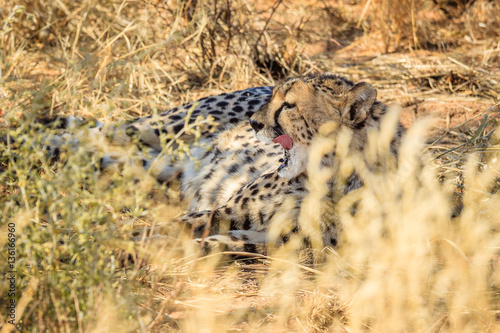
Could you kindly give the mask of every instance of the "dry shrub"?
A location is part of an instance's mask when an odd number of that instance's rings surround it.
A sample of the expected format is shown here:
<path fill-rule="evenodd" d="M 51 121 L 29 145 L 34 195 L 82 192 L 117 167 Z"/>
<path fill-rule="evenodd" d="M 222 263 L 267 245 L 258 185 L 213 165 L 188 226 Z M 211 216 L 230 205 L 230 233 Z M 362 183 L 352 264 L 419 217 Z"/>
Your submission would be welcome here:
<path fill-rule="evenodd" d="M 276 52 L 273 38 L 267 31 L 269 25 L 276 24 L 273 20 L 273 15 L 283 1 L 277 1 L 266 6 L 258 6 L 241 1 L 216 1 L 212 2 L 175 0 L 159 3 L 107 1 L 103 2 L 89 1 L 82 4 L 73 2 L 31 1 L 27 0 L 20 2 L 8 2 L 1 12 L 8 29 L 5 44 L 7 53 L 16 51 L 23 42 L 40 47 L 54 46 L 62 42 L 73 53 L 80 51 L 109 51 L 114 56 L 120 56 L 145 46 L 144 51 L 152 47 L 158 48 L 169 47 L 168 53 L 173 53 L 176 65 L 187 71 L 185 55 L 196 65 L 190 71 L 200 71 L 206 76 L 214 77 L 213 71 L 219 75 L 224 65 L 221 61 L 228 56 L 248 57 L 250 61 L 263 66 L 263 70 L 274 70 L 265 66 L 275 62 L 275 66 L 289 70 L 288 65 L 293 65 L 295 60 Z M 92 45 L 93 48 L 79 49 L 79 45 Z M 178 48 L 185 51 L 177 55 L 174 51 Z M 157 60 L 161 60 L 167 55 L 163 53 Z M 285 73 L 275 68 L 279 76 Z M 279 37 L 286 39 L 280 31 Z M 290 30 L 290 37 L 295 33 Z M 288 63 L 280 63 L 286 59 Z"/>
<path fill-rule="evenodd" d="M 191 90 L 202 87 L 209 91 L 214 87 L 236 90 L 250 86 L 269 85 L 276 79 L 291 74 L 308 70 L 309 65 L 304 63 L 300 51 L 296 47 L 296 37 L 301 26 L 293 21 L 301 19 L 300 14 L 284 24 L 275 21 L 277 10 L 284 8 L 280 1 L 265 5 L 243 1 L 190 1 L 172 0 L 164 2 L 94 1 L 79 2 L 63 1 L 8 1 L 4 2 L 0 14 L 3 24 L 0 36 L 0 55 L 3 77 L 26 78 L 21 85 L 9 83 L 3 92 L 8 97 L 26 92 L 29 96 L 38 91 L 35 102 L 41 112 L 72 114 L 77 110 L 81 115 L 115 118 L 117 109 L 126 111 L 133 116 L 140 116 L 160 106 L 164 108 L 201 97 Z M 268 33 L 272 28 L 276 33 Z M 180 101 L 178 93 L 183 93 Z"/>
<path fill-rule="evenodd" d="M 365 3 L 369 12 L 367 16 L 370 20 L 369 29 L 371 33 L 380 36 L 382 47 L 381 51 L 385 53 L 403 49 L 435 48 L 457 42 L 456 38 L 458 27 L 452 20 L 446 16 L 448 5 L 443 2 L 424 0 L 404 0 L 400 1 L 392 0 L 376 0 Z M 455 9 L 454 13 L 458 12 L 463 15 L 465 6 L 461 5 Z"/>
<path fill-rule="evenodd" d="M 500 36 L 500 0 L 490 1 L 483 0 L 473 2 L 471 6 L 467 10 L 463 18 L 465 27 L 469 37 L 473 42 L 490 39 L 497 40 Z"/>
<path fill-rule="evenodd" d="M 379 0 L 374 2 L 369 9 L 369 16 L 371 19 L 371 27 L 372 31 L 381 33 L 382 37 L 384 52 L 396 49 L 404 42 L 407 43 L 409 42 L 412 47 L 419 47 L 418 30 L 416 18 L 417 12 L 421 7 L 424 1 L 420 0 L 405 0 L 401 1 L 391 0 Z M 366 6 L 371 5 L 368 2 Z"/>
<path fill-rule="evenodd" d="M 469 42 L 475 43 L 481 40 L 490 40 L 499 36 L 499 15 L 500 5 L 498 1 L 482 0 L 472 1 L 408 0 L 397 1 L 393 0 L 371 0 L 366 2 L 368 22 L 365 22 L 370 32 L 380 36 L 382 44 L 382 52 L 386 53 L 401 49 L 416 49 L 420 48 L 427 49 L 441 48 L 443 50 Z"/>

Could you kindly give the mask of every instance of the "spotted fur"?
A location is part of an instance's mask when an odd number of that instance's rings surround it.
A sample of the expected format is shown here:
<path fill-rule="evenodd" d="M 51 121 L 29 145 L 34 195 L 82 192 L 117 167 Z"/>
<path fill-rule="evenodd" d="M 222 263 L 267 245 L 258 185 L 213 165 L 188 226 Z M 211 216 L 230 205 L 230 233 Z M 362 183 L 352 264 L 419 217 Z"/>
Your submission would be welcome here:
<path fill-rule="evenodd" d="M 350 149 L 361 150 L 366 142 L 368 128 L 378 128 L 382 117 L 386 111 L 386 106 L 376 100 L 376 90 L 367 83 L 355 84 L 343 77 L 330 74 L 292 78 L 275 87 L 260 87 L 205 98 L 193 103 L 186 104 L 155 116 L 147 116 L 126 124 L 106 126 L 98 126 L 97 130 L 104 134 L 115 144 L 129 144 L 134 137 L 149 157 L 143 159 L 143 165 L 162 182 L 179 174 L 182 194 L 188 204 L 188 213 L 180 218 L 197 237 L 209 236 L 199 241 L 210 246 L 224 244 L 233 250 L 259 252 L 265 251 L 265 244 L 271 241 L 278 244 L 287 241 L 293 236 L 301 234 L 298 219 L 302 202 L 308 193 L 306 184 L 308 180 L 307 167 L 309 149 L 321 126 L 332 121 L 352 129 L 353 133 Z M 174 162 L 167 154 L 160 158 L 162 136 L 174 137 L 189 141 L 189 135 L 184 132 L 185 126 L 211 116 L 218 124 L 203 131 L 196 146 L 191 149 L 192 158 Z M 331 211 L 326 211 L 321 222 L 321 245 L 334 247 L 338 241 L 339 223 Z M 288 135 L 293 141 L 293 147 L 288 153 L 287 165 L 283 166 L 283 149 L 272 141 L 280 135 Z M 270 235 L 269 231 L 278 213 L 282 214 L 284 205 L 286 223 L 278 234 Z M 354 173 L 349 179 L 346 193 L 363 185 Z M 335 165 L 335 153 L 324 156 L 325 164 Z M 104 158 L 103 166 L 117 161 L 116 156 Z M 313 240 L 303 237 L 304 245 L 310 244 Z M 392 146 L 395 152 L 399 141 L 395 139 Z M 403 127 L 399 127 L 397 137 L 401 135 Z M 333 191 L 334 183 L 329 187 Z"/>
<path fill-rule="evenodd" d="M 302 202 L 308 194 L 306 183 L 308 179 L 307 169 L 309 149 L 321 126 L 332 121 L 340 125 L 336 128 L 349 127 L 353 134 L 350 146 L 350 150 L 362 150 L 367 141 L 367 131 L 371 128 L 379 128 L 381 119 L 386 112 L 386 106 L 376 100 L 376 91 L 371 85 L 364 83 L 355 84 L 343 77 L 330 74 L 292 78 L 275 87 L 269 102 L 252 115 L 250 123 L 254 130 L 260 149 L 276 152 L 276 146 L 273 142 L 277 137 L 284 134 L 293 140 L 293 148 L 288 151 L 289 160 L 286 166 L 274 167 L 268 170 L 259 167 L 259 177 L 249 181 L 234 193 L 227 202 L 219 202 L 214 212 L 210 209 L 199 211 L 187 215 L 182 219 L 187 223 L 195 226 L 195 236 L 201 236 L 210 218 L 210 236 L 207 241 L 230 243 L 242 250 L 262 251 L 263 245 L 269 241 L 278 242 L 285 242 L 293 235 L 300 234 L 298 219 Z M 322 212 L 322 220 L 320 224 L 322 246 L 337 246 L 340 223 L 331 210 Z M 271 239 L 268 234 L 274 217 L 286 200 L 292 203 L 287 209 L 287 220 L 291 222 L 291 226 L 283 229 L 279 237 Z M 345 191 L 347 193 L 363 185 L 354 172 L 347 181 Z M 393 151 L 395 154 L 403 129 L 400 124 L 392 144 Z M 323 157 L 323 164 L 333 166 L 336 162 L 334 152 Z M 219 229 L 228 230 L 228 236 L 220 235 Z M 314 241 L 304 237 L 304 244 L 308 245 Z M 333 182 L 329 184 L 331 197 L 334 186 Z M 274 161 L 279 161 L 277 156 Z"/>

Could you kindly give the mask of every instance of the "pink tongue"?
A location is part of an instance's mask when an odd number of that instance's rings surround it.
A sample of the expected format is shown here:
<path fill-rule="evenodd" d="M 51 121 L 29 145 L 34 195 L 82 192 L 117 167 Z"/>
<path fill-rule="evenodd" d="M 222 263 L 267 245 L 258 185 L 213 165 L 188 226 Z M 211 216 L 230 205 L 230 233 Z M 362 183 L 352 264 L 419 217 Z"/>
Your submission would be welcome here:
<path fill-rule="evenodd" d="M 276 137 L 273 142 L 275 143 L 279 143 L 282 147 L 282 148 L 286 150 L 290 150 L 293 146 L 293 143 L 291 138 L 287 135 L 281 135 L 277 137 Z"/>

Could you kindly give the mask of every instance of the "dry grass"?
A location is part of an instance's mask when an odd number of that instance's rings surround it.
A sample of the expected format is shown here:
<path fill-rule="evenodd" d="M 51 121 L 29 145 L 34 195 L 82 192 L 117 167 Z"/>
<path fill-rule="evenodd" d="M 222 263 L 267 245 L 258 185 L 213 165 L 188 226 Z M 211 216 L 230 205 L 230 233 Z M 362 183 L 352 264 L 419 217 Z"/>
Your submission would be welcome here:
<path fill-rule="evenodd" d="M 464 40 L 473 43 L 487 43 L 488 40 L 493 42 L 498 41 L 500 20 L 500 8 L 495 1 L 442 0 L 429 1 L 422 0 L 370 0 L 365 3 L 363 13 L 358 22 L 358 26 L 364 25 L 365 29 L 369 29 L 380 38 L 384 53 L 402 49 L 416 49 L 420 48 L 448 50 L 462 44 Z"/>
<path fill-rule="evenodd" d="M 234 331 L 317 332 L 370 330 L 384 332 L 498 331 L 500 311 L 499 224 L 499 136 L 496 132 L 500 86 L 499 1 L 438 1 L 441 10 L 430 0 L 392 1 L 210 1 L 16 1 L 6 0 L 0 10 L 0 131 L 16 141 L 0 143 L 0 209 L 2 216 L 0 235 L 6 235 L 7 223 L 16 223 L 17 323 L 18 331 Z M 205 256 L 179 233 L 179 226 L 167 222 L 183 210 L 174 185 L 158 184 L 139 167 L 128 165 L 118 173 L 100 173 L 93 167 L 100 156 L 89 156 L 85 146 L 52 162 L 37 148 L 45 135 L 58 131 L 35 121 L 40 116 L 75 115 L 107 121 L 126 120 L 211 94 L 254 86 L 271 85 L 283 77 L 319 71 L 332 71 L 376 85 L 381 101 L 402 103 L 401 121 L 412 126 L 404 140 L 398 162 L 390 158 L 387 149 L 397 111 L 385 122 L 381 133 L 371 133 L 365 158 L 344 153 L 349 134 L 319 139 L 311 155 L 334 149 L 345 160 L 338 173 L 310 165 L 312 194 L 301 223 L 316 219 L 314 201 L 327 177 L 342 177 L 355 168 L 367 186 L 335 200 L 335 210 L 345 226 L 340 248 L 297 251 L 292 243 L 269 256 L 236 261 L 217 253 Z M 146 227 L 162 223 L 170 238 L 134 243 L 132 236 L 148 236 Z M 8 282 L 1 280 L 0 299 L 7 300 Z M 12 332 L 4 311 L 2 307 L 1 329 Z M 6 251 L 2 250 L 1 271 L 7 271 Z M 429 114 L 438 118 L 434 122 L 414 120 Z M 7 247 L 7 239 L 1 236 L 0 248 Z"/>

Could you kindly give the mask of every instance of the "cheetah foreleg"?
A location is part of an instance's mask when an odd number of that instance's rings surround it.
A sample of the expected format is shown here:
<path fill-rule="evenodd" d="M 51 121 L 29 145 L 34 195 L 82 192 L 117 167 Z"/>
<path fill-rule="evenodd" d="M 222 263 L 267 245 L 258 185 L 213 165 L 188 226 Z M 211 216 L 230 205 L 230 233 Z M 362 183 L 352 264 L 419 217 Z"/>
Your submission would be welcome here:
<path fill-rule="evenodd" d="M 228 235 L 213 235 L 203 238 L 198 238 L 194 240 L 198 244 L 203 247 L 204 252 L 209 252 L 214 250 L 244 253 L 250 253 L 267 254 L 267 245 L 265 241 L 265 232 L 261 232 L 241 230 L 234 230 L 229 232 Z"/>
<path fill-rule="evenodd" d="M 223 231 L 230 225 L 224 226 L 223 221 L 228 221 L 228 217 L 224 211 L 223 207 L 212 211 L 208 210 L 192 213 L 181 217 L 181 222 L 192 231 L 194 237 L 194 241 L 202 246 L 205 251 L 209 251 L 215 249 L 238 252 L 266 253 L 266 245 L 268 241 L 267 233 L 265 231 L 243 230 L 231 230 Z"/>

